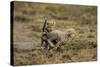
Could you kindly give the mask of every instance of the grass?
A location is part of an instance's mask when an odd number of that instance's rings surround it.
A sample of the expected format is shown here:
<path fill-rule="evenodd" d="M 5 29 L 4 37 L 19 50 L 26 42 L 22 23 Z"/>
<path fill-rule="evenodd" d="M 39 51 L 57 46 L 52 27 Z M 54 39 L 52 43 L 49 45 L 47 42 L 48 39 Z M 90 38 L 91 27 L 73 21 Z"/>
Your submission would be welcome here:
<path fill-rule="evenodd" d="M 76 6 L 71 5 L 67 5 L 49 4 L 33 3 L 19 2 L 14 2 L 14 38 L 14 44 L 12 45 L 16 45 L 20 43 L 22 44 L 26 44 L 24 43 L 30 42 L 33 47 L 32 48 L 31 46 L 32 50 L 24 50 L 16 48 L 16 50 L 14 47 L 14 65 L 18 65 L 39 64 L 51 64 L 60 63 L 75 62 L 92 61 L 96 61 L 97 59 L 97 26 L 97 7 L 95 6 L 80 6 L 76 5 Z M 46 16 L 50 19 L 55 21 L 57 23 L 55 29 L 62 30 L 70 28 L 74 28 L 76 30 L 77 34 L 77 36 L 73 39 L 68 41 L 62 46 L 56 50 L 52 49 L 51 51 L 47 52 L 47 50 L 39 49 L 37 48 L 40 48 L 41 38 L 41 31 L 44 21 L 44 17 Z M 27 46 L 30 46 L 30 44 L 27 44 Z"/>

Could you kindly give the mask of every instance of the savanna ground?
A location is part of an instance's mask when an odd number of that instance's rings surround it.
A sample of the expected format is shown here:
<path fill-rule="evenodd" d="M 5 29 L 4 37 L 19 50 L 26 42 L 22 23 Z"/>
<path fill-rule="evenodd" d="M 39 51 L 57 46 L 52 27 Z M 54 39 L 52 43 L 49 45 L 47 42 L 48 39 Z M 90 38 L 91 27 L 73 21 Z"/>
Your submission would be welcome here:
<path fill-rule="evenodd" d="M 14 65 L 20 65 L 37 64 L 51 64 L 60 63 L 75 62 L 92 61 L 96 61 L 97 59 L 97 7 L 95 6 L 87 6 L 75 5 L 71 5 L 59 4 L 61 5 L 55 4 L 46 4 L 36 3 L 18 2 L 14 2 L 14 18 L 13 27 L 14 25 L 13 32 L 13 37 L 14 43 L 13 41 L 14 48 L 13 46 L 14 52 Z M 41 30 L 43 26 L 45 15 L 56 22 L 56 26 L 55 29 L 61 30 L 70 28 L 74 28 L 76 30 L 77 34 L 73 40 L 71 40 L 67 41 L 65 45 L 64 44 L 62 49 L 62 46 L 60 50 L 52 50 L 51 52 L 47 52 L 47 50 L 43 49 L 37 49 L 40 48 L 41 40 Z"/>

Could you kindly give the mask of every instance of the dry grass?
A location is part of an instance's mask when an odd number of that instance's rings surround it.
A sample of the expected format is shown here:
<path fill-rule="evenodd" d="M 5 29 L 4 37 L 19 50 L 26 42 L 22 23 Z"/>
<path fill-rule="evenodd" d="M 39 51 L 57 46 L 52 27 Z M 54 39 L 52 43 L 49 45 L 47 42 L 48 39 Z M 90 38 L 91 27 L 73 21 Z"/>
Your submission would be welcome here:
<path fill-rule="evenodd" d="M 12 45 L 16 46 L 14 48 L 14 65 L 20 65 L 37 64 L 50 64 L 71 62 L 88 61 L 93 61 L 97 60 L 97 56 L 96 52 L 97 48 L 97 40 L 96 42 L 97 36 L 97 32 L 96 28 L 97 20 L 96 21 L 97 16 L 96 11 L 97 7 L 93 6 L 78 6 L 68 5 L 46 4 L 33 3 L 19 2 L 14 2 L 14 39 L 14 44 Z M 52 49 L 51 51 L 47 52 L 47 50 L 39 49 L 40 48 L 41 38 L 40 40 L 41 33 L 41 29 L 43 25 L 45 16 L 49 17 L 50 19 L 55 20 L 56 24 L 56 28 L 54 29 L 63 30 L 69 28 L 73 28 L 76 30 L 77 34 L 77 36 L 72 40 L 68 40 L 70 41 L 66 42 L 67 43 L 56 50 Z M 32 46 L 33 47 L 28 47 L 28 46 Z M 17 48 L 20 47 L 21 49 Z M 25 49 L 28 48 L 30 49 Z"/>

